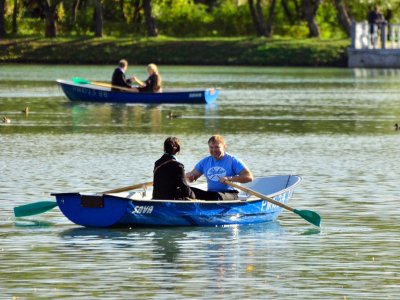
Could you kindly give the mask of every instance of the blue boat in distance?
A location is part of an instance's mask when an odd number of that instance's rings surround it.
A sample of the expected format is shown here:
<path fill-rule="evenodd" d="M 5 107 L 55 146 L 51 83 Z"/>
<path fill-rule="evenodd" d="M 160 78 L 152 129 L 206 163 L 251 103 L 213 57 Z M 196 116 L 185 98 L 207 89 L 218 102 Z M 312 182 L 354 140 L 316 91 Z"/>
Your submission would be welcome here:
<path fill-rule="evenodd" d="M 55 193 L 57 204 L 62 213 L 71 221 L 76 224 L 87 227 L 120 227 L 143 226 L 218 226 L 240 224 L 250 224 L 274 221 L 282 211 L 282 207 L 265 200 L 240 192 L 238 200 L 226 201 L 184 200 L 163 200 L 151 199 L 152 191 L 150 187 L 149 190 L 124 192 L 112 194 L 96 194 L 86 195 L 78 193 Z M 282 203 L 287 204 L 295 188 L 302 179 L 296 175 L 283 175 L 258 178 L 244 186 Z"/>
<path fill-rule="evenodd" d="M 209 104 L 215 102 L 220 92 L 218 88 L 213 88 L 201 90 L 165 90 L 159 93 L 136 93 L 121 91 L 113 91 L 108 87 L 91 84 L 83 84 L 75 83 L 70 80 L 56 79 L 57 82 L 69 100 L 74 101 L 106 103 L 121 103 L 144 104 Z"/>

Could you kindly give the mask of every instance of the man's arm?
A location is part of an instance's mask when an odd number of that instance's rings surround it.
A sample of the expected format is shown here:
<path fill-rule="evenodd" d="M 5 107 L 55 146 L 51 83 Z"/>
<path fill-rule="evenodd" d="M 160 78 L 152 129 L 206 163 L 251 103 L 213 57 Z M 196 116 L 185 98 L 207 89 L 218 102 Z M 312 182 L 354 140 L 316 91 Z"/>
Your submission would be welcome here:
<path fill-rule="evenodd" d="M 186 178 L 188 182 L 193 182 L 197 180 L 202 174 L 202 173 L 195 169 L 193 169 L 193 170 L 187 173 L 186 174 Z"/>
<path fill-rule="evenodd" d="M 248 168 L 244 168 L 239 174 L 240 175 L 234 176 L 222 177 L 220 180 L 220 182 L 224 183 L 225 181 L 229 181 L 243 183 L 251 182 L 253 180 L 253 176 L 251 172 Z"/>

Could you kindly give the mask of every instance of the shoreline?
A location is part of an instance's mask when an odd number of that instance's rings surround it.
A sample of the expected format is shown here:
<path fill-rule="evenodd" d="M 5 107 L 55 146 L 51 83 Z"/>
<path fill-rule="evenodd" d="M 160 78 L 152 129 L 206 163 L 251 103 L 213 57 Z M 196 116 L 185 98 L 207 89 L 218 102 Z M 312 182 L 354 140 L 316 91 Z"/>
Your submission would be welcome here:
<path fill-rule="evenodd" d="M 55 64 L 82 64 L 86 65 L 113 64 L 121 58 L 127 59 L 130 64 L 146 64 L 150 62 L 166 65 L 206 65 L 237 66 L 282 66 L 305 67 L 347 67 L 348 57 L 347 50 L 350 45 L 350 40 L 304 39 L 300 40 L 286 39 L 246 38 L 191 38 L 179 39 L 162 37 L 153 39 L 149 38 L 138 39 L 126 38 L 114 38 L 110 37 L 102 38 L 81 37 L 48 39 L 41 37 L 25 37 L 21 38 L 12 38 L 0 40 L 0 63 Z"/>

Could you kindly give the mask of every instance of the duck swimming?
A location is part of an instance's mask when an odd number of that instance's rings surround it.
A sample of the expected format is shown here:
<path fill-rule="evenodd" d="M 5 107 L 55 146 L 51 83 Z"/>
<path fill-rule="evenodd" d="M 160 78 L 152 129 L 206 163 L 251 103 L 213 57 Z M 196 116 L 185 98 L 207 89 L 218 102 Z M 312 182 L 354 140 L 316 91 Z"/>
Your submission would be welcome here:
<path fill-rule="evenodd" d="M 11 120 L 5 116 L 3 116 L 2 121 L 3 123 L 7 123 L 7 124 L 11 122 Z"/>
<path fill-rule="evenodd" d="M 26 107 L 21 111 L 27 115 L 29 114 L 29 107 L 28 106 Z"/>
<path fill-rule="evenodd" d="M 174 118 L 178 118 L 182 116 L 180 115 L 176 115 L 174 114 L 170 111 L 168 115 L 167 114 L 167 118 L 172 118 L 170 119 Z"/>
<path fill-rule="evenodd" d="M 393 126 L 395 126 L 395 130 L 398 131 L 400 128 L 397 123 Z"/>

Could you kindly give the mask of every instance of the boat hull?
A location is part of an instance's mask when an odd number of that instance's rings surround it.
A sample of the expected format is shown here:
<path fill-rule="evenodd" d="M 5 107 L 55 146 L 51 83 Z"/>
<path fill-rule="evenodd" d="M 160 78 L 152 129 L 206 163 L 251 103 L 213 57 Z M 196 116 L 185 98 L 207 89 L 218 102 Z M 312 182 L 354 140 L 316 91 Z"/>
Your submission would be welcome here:
<path fill-rule="evenodd" d="M 76 84 L 71 81 L 58 79 L 57 82 L 69 100 L 74 101 L 94 102 L 103 103 L 120 103 L 155 104 L 165 103 L 176 104 L 206 104 L 215 102 L 219 94 L 220 90 L 215 88 L 210 89 L 190 91 L 167 91 L 160 93 L 142 93 L 120 92 L 111 91 L 109 88 L 100 87 L 89 84 Z"/>
<path fill-rule="evenodd" d="M 246 200 L 224 201 L 211 201 L 195 200 L 191 201 L 167 200 L 147 200 L 136 196 L 142 193 L 133 193 L 132 197 L 123 197 L 119 194 L 85 195 L 78 193 L 59 193 L 54 195 L 61 211 L 69 220 L 76 224 L 87 227 L 118 227 L 141 226 L 217 226 L 239 224 L 250 224 L 274 221 L 282 211 L 281 207 L 262 199 L 250 198 Z M 268 196 L 281 203 L 287 204 L 293 193 L 295 187 L 302 179 L 297 175 L 284 175 L 257 179 L 246 186 Z"/>
<path fill-rule="evenodd" d="M 127 213 L 119 220 L 117 225 L 126 226 L 136 225 L 155 226 L 215 226 L 239 224 L 250 224 L 274 221 L 283 209 L 264 200 L 259 200 L 248 203 L 244 201 L 235 203 L 226 203 L 222 202 L 216 203 L 172 203 L 137 202 L 133 201 L 129 203 Z M 288 192 L 285 201 L 290 197 Z"/>

